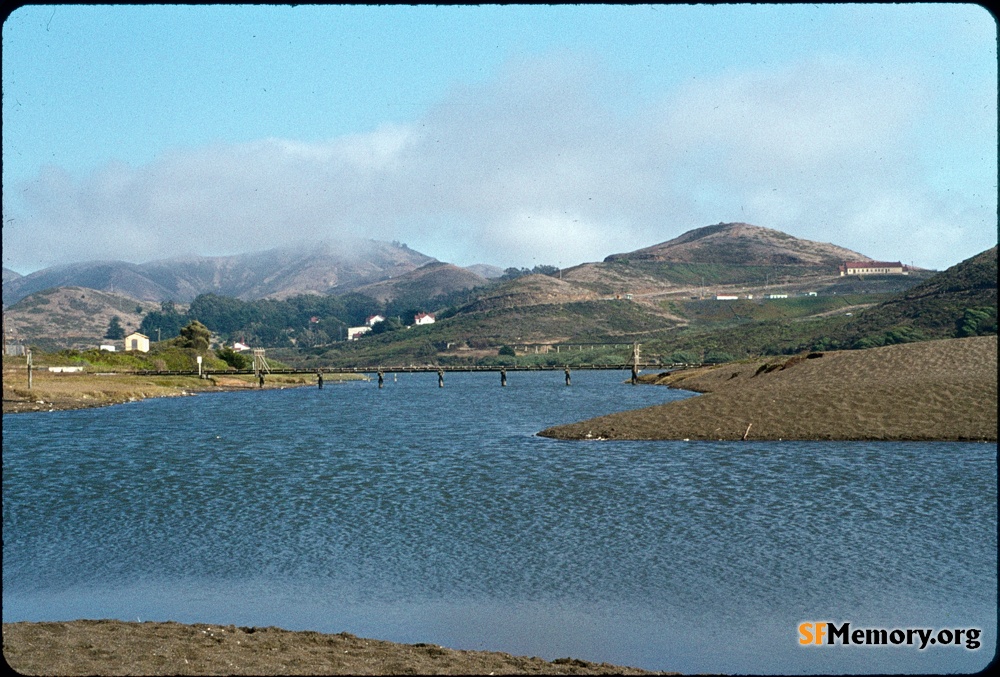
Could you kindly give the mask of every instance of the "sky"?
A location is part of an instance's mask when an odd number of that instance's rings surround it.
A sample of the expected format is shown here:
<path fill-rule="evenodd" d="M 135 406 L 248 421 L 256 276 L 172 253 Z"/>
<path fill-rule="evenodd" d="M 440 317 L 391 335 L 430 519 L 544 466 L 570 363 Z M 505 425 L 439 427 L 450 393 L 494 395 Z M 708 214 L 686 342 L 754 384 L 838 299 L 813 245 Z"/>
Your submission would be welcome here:
<path fill-rule="evenodd" d="M 5 19 L 2 35 L 3 266 L 24 274 L 55 264 L 95 260 L 149 261 L 188 255 L 219 256 L 317 241 L 349 242 L 354 236 L 397 242 L 449 263 L 567 267 L 663 242 L 696 227 L 739 221 L 845 247 L 869 256 L 934 269 L 946 268 L 997 244 L 997 22 L 987 10 L 975 4 L 908 4 L 722 5 L 267 6 L 197 5 L 21 6 Z"/>

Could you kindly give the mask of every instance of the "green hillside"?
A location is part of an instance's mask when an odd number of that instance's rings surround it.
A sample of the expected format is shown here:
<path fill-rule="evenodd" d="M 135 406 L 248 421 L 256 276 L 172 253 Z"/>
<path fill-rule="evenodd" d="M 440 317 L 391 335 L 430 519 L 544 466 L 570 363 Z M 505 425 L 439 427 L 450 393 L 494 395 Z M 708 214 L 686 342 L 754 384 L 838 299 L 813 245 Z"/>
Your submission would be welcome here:
<path fill-rule="evenodd" d="M 869 303 L 879 297 L 870 295 L 784 299 L 762 303 L 756 311 L 747 301 L 727 305 L 722 302 L 702 302 L 701 310 L 690 303 L 687 313 L 693 320 L 689 326 L 661 337 L 650 344 L 649 349 L 663 356 L 716 354 L 738 359 L 754 355 L 795 353 L 808 350 L 856 349 L 897 343 L 997 333 L 997 251 L 995 247 L 936 275 L 908 290 L 891 296 L 870 307 L 847 314 L 852 301 Z M 801 312 L 811 305 L 816 309 L 828 304 L 834 312 L 845 301 L 844 311 L 817 318 Z"/>
<path fill-rule="evenodd" d="M 457 315 L 426 326 L 406 328 L 375 336 L 366 336 L 358 341 L 337 343 L 330 347 L 308 351 L 302 359 L 305 365 L 398 365 L 414 363 L 464 364 L 487 361 L 489 357 L 496 357 L 502 346 L 553 343 L 598 344 L 632 344 L 677 324 L 653 312 L 647 307 L 625 300 L 604 300 L 514 307 L 488 310 Z M 553 363 L 574 363 L 599 360 L 607 349 L 595 346 L 591 352 L 579 349 L 570 356 L 560 353 Z"/>

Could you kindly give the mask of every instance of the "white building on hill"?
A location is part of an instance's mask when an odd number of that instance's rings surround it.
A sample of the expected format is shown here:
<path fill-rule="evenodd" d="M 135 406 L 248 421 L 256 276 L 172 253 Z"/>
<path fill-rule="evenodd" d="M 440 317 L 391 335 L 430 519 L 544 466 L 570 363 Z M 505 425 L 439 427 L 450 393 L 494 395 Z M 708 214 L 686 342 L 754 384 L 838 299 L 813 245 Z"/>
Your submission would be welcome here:
<path fill-rule="evenodd" d="M 908 271 L 904 265 L 900 262 L 862 261 L 847 261 L 839 267 L 840 276 L 853 275 L 896 274 L 907 275 Z"/>

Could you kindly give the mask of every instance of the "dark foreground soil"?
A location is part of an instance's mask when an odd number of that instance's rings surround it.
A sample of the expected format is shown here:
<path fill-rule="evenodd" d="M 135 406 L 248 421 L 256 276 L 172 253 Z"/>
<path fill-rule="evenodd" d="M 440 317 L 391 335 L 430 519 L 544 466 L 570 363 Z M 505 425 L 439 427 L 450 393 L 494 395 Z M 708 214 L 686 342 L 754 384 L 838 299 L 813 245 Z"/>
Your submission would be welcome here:
<path fill-rule="evenodd" d="M 623 674 L 627 675 L 662 674 L 631 668 L 566 658 L 550 662 L 536 657 L 519 657 L 497 652 L 453 650 L 430 644 L 409 645 L 356 637 L 348 633 L 326 634 L 306 631 L 294 632 L 271 627 L 259 628 L 166 622 L 126 622 L 107 620 L 81 620 L 69 622 L 3 623 L 3 654 L 9 666 L 24 675 L 345 675 L 451 674 Z"/>
<path fill-rule="evenodd" d="M 934 440 L 997 441 L 997 336 L 921 342 L 855 351 L 840 351 L 758 359 L 652 377 L 649 382 L 705 393 L 692 398 L 547 429 L 540 435 L 564 439 L 703 440 Z"/>

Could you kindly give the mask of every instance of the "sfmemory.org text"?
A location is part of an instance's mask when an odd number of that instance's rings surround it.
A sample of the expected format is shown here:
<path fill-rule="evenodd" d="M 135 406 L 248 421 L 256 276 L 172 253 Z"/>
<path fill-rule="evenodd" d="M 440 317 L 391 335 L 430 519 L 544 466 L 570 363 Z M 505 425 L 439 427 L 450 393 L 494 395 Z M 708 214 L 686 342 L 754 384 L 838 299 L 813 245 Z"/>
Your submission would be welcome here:
<path fill-rule="evenodd" d="M 845 622 L 838 627 L 835 622 L 806 622 L 799 625 L 799 644 L 804 645 L 835 645 L 916 645 L 921 651 L 931 645 L 960 645 L 964 643 L 965 649 L 974 650 L 980 648 L 980 640 L 981 630 L 976 628 L 935 630 L 923 628 L 891 629 L 879 628 L 861 628 L 851 629 L 851 622 Z"/>

